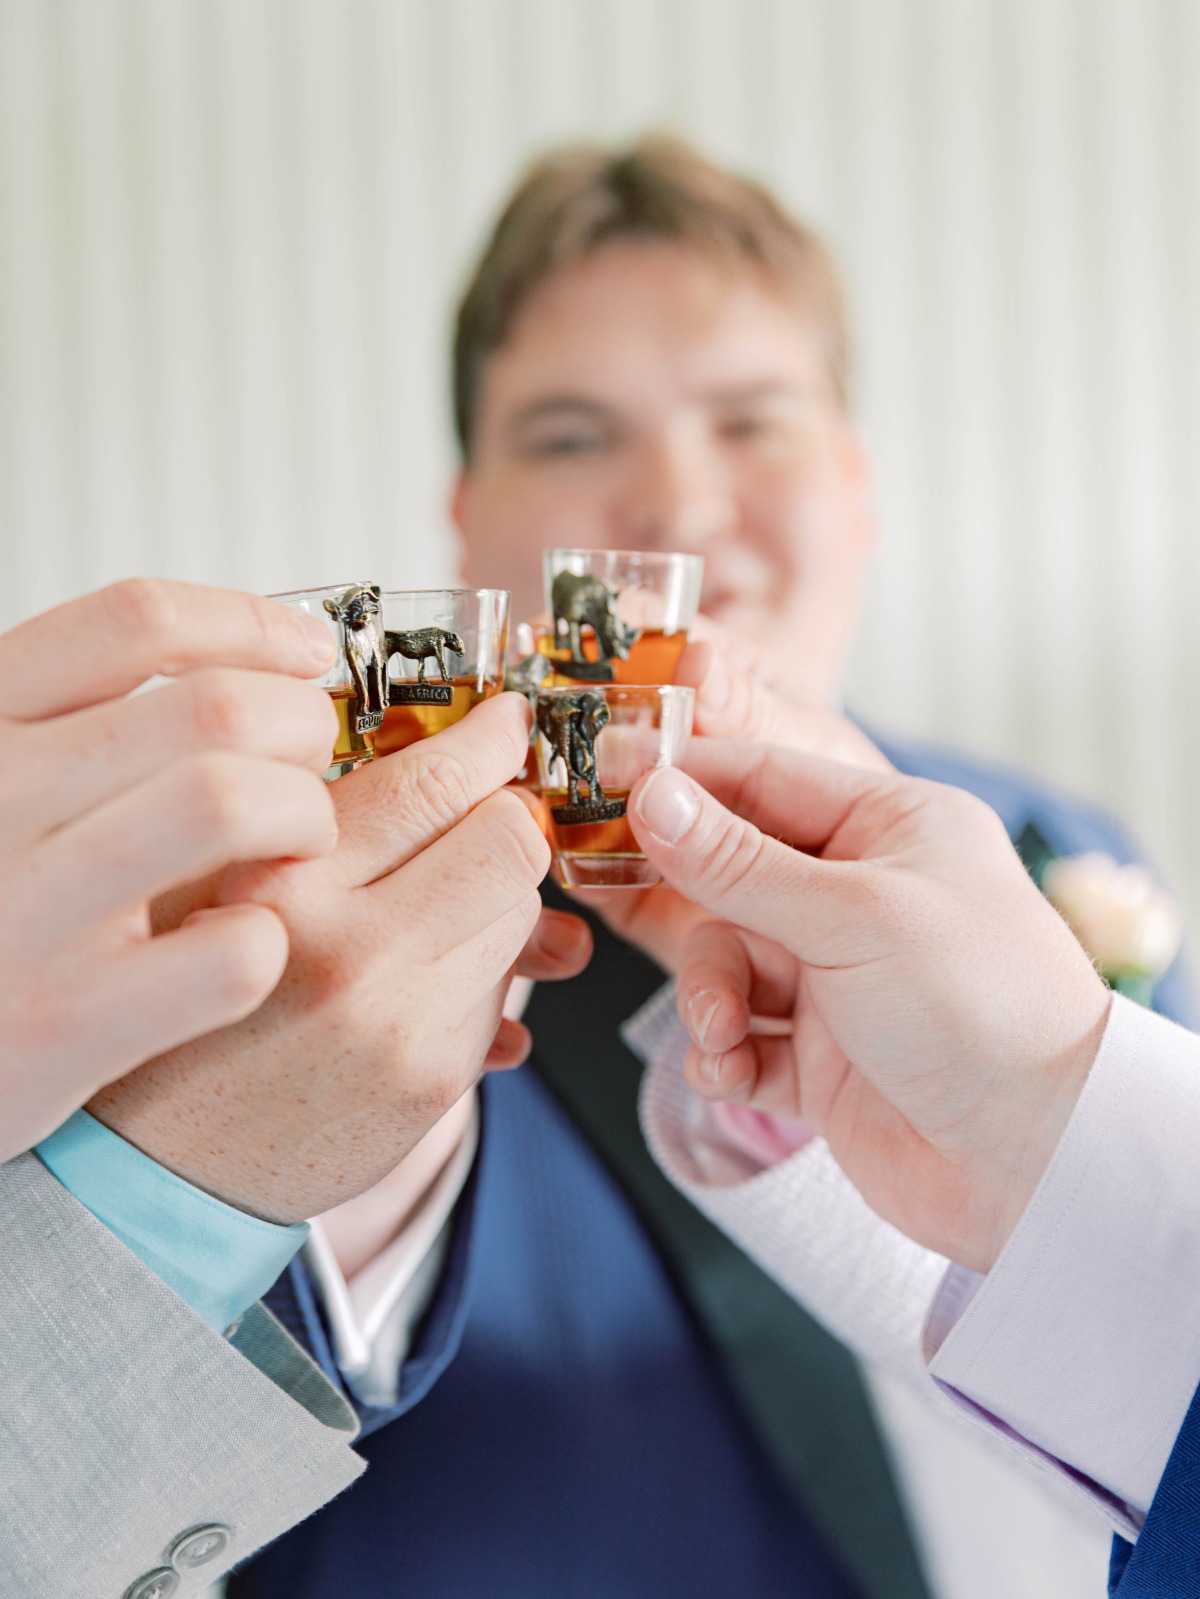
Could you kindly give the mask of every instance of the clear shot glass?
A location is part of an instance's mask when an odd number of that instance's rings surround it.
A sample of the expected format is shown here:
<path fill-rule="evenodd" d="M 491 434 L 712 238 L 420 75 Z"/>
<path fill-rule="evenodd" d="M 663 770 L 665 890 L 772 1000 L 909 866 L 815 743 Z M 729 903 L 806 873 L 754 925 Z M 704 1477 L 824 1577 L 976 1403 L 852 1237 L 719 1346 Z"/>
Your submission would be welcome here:
<path fill-rule="evenodd" d="M 396 752 L 455 723 L 477 704 L 502 690 L 508 639 L 509 593 L 503 590 L 450 589 L 440 590 L 388 591 L 381 596 L 389 678 L 387 710 L 373 742 L 379 756 Z"/>
<path fill-rule="evenodd" d="M 386 659 L 382 657 L 383 641 L 381 588 L 370 584 L 343 584 L 274 594 L 268 597 L 325 622 L 338 648 L 334 666 L 317 682 L 328 691 L 337 711 L 338 731 L 326 778 L 337 778 L 373 756 L 375 738 L 383 723 L 386 709 Z"/>
<path fill-rule="evenodd" d="M 699 606 L 703 577 L 703 557 L 683 553 L 566 549 L 551 549 L 542 553 L 546 606 L 550 621 L 537 640 L 537 649 L 553 661 L 558 681 L 615 682 L 621 684 L 670 684 Z"/>
<path fill-rule="evenodd" d="M 538 691 L 536 703 L 538 765 L 549 836 L 561 882 L 568 887 L 645 887 L 662 880 L 638 846 L 627 817 L 628 794 L 641 775 L 653 767 L 677 763 L 693 728 L 694 691 L 686 686 L 579 684 Z"/>

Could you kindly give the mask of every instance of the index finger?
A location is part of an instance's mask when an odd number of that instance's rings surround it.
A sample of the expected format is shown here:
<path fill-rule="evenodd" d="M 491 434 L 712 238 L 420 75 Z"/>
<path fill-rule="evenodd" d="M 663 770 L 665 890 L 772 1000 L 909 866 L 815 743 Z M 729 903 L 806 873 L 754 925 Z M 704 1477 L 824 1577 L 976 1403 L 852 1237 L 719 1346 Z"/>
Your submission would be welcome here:
<path fill-rule="evenodd" d="M 669 885 L 712 913 L 778 941 L 803 960 L 822 966 L 860 959 L 874 936 L 862 913 L 869 886 L 858 868 L 847 871 L 847 863 L 829 863 L 788 845 L 772 832 L 795 838 L 806 821 L 813 837 L 828 836 L 830 793 L 820 795 L 812 815 L 802 815 L 809 796 L 803 786 L 790 794 L 793 811 L 801 811 L 801 824 L 761 830 L 768 807 L 743 800 L 744 815 L 724 805 L 677 767 L 654 768 L 631 791 L 628 814 L 636 838 Z M 848 772 L 861 783 L 887 783 L 886 778 L 777 750 L 762 751 L 776 764 L 825 768 L 834 788 L 840 771 Z M 728 748 L 745 759 L 747 747 L 734 745 Z M 842 794 L 840 814 L 854 802 Z"/>
<path fill-rule="evenodd" d="M 385 876 L 444 835 L 491 794 L 513 780 L 528 757 L 531 712 L 523 695 L 506 692 L 478 705 L 459 722 L 390 756 L 378 757 L 331 785 L 339 820 L 339 846 L 335 860 L 347 886 L 358 886 Z"/>
<path fill-rule="evenodd" d="M 0 713 L 19 720 L 34 720 L 69 712 L 126 694 L 155 675 L 175 676 L 210 665 L 277 671 L 297 677 L 317 677 L 334 662 L 334 642 L 324 624 L 271 600 L 242 592 L 155 579 L 133 579 L 101 589 L 36 616 L 0 636 Z"/>
<path fill-rule="evenodd" d="M 678 764 L 718 801 L 771 835 L 802 849 L 819 851 L 827 845 L 860 802 L 915 782 L 891 771 L 877 771 L 818 755 L 774 746 L 711 738 L 693 739 Z"/>

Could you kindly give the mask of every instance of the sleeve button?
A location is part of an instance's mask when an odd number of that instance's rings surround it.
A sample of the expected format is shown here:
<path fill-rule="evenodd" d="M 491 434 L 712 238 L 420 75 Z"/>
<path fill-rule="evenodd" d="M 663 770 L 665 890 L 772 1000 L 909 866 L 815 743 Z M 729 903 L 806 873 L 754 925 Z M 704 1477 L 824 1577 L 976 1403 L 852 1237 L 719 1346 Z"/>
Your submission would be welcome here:
<path fill-rule="evenodd" d="M 150 1572 L 138 1579 L 126 1590 L 123 1599 L 169 1599 L 178 1591 L 180 1580 L 175 1570 L 164 1567 Z"/>
<path fill-rule="evenodd" d="M 170 1562 L 176 1570 L 185 1571 L 204 1565 L 222 1553 L 229 1545 L 231 1534 L 229 1527 L 214 1523 L 195 1527 L 181 1534 L 175 1541 L 169 1553 Z"/>

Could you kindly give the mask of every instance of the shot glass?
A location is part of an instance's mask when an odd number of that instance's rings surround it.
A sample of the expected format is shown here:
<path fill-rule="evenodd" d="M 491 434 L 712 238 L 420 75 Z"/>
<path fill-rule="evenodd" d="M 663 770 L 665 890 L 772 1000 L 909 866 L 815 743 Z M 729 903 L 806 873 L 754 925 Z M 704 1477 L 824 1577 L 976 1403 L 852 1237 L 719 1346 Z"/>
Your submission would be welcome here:
<path fill-rule="evenodd" d="M 543 570 L 550 629 L 539 636 L 538 649 L 553 661 L 559 681 L 615 682 L 621 684 L 670 684 L 698 608 L 703 578 L 703 557 L 680 553 L 553 549 L 543 553 Z"/>
<path fill-rule="evenodd" d="M 566 887 L 644 887 L 660 882 L 660 875 L 640 850 L 627 818 L 627 798 L 638 778 L 651 767 L 674 764 L 685 749 L 692 727 L 694 690 L 679 686 L 587 684 L 540 690 L 536 704 L 538 763 L 550 839 L 560 879 Z"/>
<path fill-rule="evenodd" d="M 323 621 L 337 644 L 338 654 L 333 666 L 318 683 L 328 691 L 338 713 L 338 732 L 326 778 L 334 779 L 373 757 L 375 737 L 383 722 L 386 709 L 386 661 L 381 655 L 383 634 L 380 586 L 368 584 L 344 584 L 328 587 L 278 593 L 268 597 Z"/>
<path fill-rule="evenodd" d="M 536 715 L 538 692 L 544 687 L 552 687 L 558 681 L 552 664 L 538 648 L 538 633 L 534 623 L 520 622 L 511 630 L 509 653 L 506 663 L 504 683 L 506 690 L 523 693 Z M 536 749 L 537 733 L 536 721 L 531 730 L 528 758 L 513 782 L 535 793 L 540 791 Z"/>
<path fill-rule="evenodd" d="M 508 637 L 509 592 L 501 590 L 450 589 L 384 592 L 382 599 L 389 681 L 387 709 L 373 743 L 378 755 L 391 754 L 460 720 L 474 706 L 502 690 Z"/>

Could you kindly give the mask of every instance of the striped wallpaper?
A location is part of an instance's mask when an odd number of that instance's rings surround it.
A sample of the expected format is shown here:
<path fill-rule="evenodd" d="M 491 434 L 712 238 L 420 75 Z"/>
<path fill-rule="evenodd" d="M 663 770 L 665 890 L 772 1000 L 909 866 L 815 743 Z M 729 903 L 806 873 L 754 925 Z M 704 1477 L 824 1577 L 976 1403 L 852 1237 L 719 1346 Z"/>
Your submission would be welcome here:
<path fill-rule="evenodd" d="M 879 722 L 1030 762 L 1119 806 L 1196 909 L 1200 909 L 1200 629 L 1195 620 L 1200 589 L 1200 4 L 1195 0 L 80 0 L 0 0 L 0 623 L 117 575 L 143 570 L 273 589 L 364 570 L 392 584 L 442 581 L 452 566 L 442 501 L 451 460 L 443 368 L 449 308 L 468 259 L 519 162 L 551 140 L 672 125 L 768 180 L 833 239 L 849 275 L 857 329 L 856 407 L 875 453 L 887 536 L 852 672 L 852 701 Z"/>

